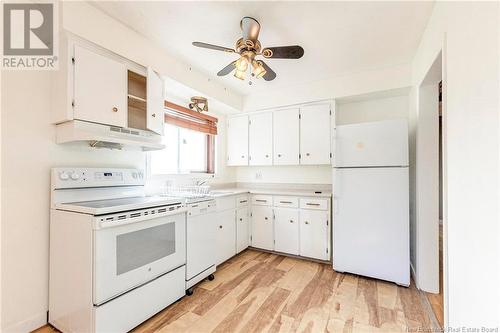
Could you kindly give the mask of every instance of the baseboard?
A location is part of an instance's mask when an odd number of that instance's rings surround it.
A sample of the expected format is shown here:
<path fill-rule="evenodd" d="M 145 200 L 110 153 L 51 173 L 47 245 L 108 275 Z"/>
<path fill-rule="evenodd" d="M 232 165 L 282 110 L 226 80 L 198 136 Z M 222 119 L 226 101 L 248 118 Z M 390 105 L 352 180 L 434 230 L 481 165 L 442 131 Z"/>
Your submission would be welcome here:
<path fill-rule="evenodd" d="M 2 333 L 23 333 L 30 332 L 39 328 L 47 324 L 47 312 L 42 312 L 30 318 L 1 329 Z"/>

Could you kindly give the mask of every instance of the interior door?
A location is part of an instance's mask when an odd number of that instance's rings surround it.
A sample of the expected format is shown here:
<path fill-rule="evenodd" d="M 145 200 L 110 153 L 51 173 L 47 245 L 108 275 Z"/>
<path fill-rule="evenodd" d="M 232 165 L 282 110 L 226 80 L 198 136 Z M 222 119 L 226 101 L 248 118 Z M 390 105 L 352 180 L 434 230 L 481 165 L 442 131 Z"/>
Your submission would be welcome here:
<path fill-rule="evenodd" d="M 408 168 L 365 168 L 335 169 L 335 197 L 334 250 L 334 269 L 344 272 L 349 272 L 395 282 L 404 285 L 408 285 L 410 276 L 409 253 L 409 187 Z"/>
<path fill-rule="evenodd" d="M 164 92 L 163 81 L 159 74 L 155 73 L 149 66 L 147 69 L 147 110 L 146 127 L 150 130 L 158 134 L 163 135 L 164 127 Z"/>
<path fill-rule="evenodd" d="M 83 47 L 75 45 L 74 50 L 74 119 L 122 127 L 127 127 L 127 70 L 124 64 L 91 51 Z"/>
<path fill-rule="evenodd" d="M 283 208 L 275 208 L 275 219 L 274 223 L 275 229 L 275 251 L 297 255 L 299 254 L 299 213 L 297 209 Z"/>
<path fill-rule="evenodd" d="M 273 116 L 271 112 L 267 112 L 249 116 L 249 165 L 272 165 L 272 160 L 273 136 L 272 132 L 273 128 Z"/>
<path fill-rule="evenodd" d="M 273 139 L 274 165 L 299 165 L 299 148 L 300 144 L 299 135 L 300 130 L 299 127 L 299 111 L 298 107 L 293 109 L 278 110 L 273 112 Z"/>
<path fill-rule="evenodd" d="M 331 137 L 330 133 L 331 127 L 330 104 L 318 104 L 316 105 L 311 105 L 300 107 L 300 153 L 301 155 L 300 164 L 307 165 L 314 165 L 331 164 Z"/>
<path fill-rule="evenodd" d="M 408 165 L 408 126 L 406 118 L 399 120 L 393 120 L 346 125 L 338 126 L 336 130 L 336 154 L 335 163 L 336 167 L 402 166 Z"/>
<path fill-rule="evenodd" d="M 241 166 L 248 165 L 248 116 L 239 116 L 235 117 L 231 117 L 227 119 L 227 152 L 228 166 Z"/>
<path fill-rule="evenodd" d="M 241 252 L 249 246 L 249 233 L 248 212 L 248 208 L 238 208 L 236 215 L 236 241 L 237 253 Z"/>
<path fill-rule="evenodd" d="M 328 226 L 327 222 L 329 221 L 327 211 L 310 210 L 303 210 L 300 211 L 300 255 L 306 257 L 314 258 L 322 260 L 328 260 L 329 255 L 328 252 Z"/>
<path fill-rule="evenodd" d="M 252 209 L 251 227 L 252 233 L 252 246 L 258 248 L 269 250 L 274 250 L 273 217 L 273 211 L 272 207 L 264 206 L 253 206 Z"/>
<path fill-rule="evenodd" d="M 231 209 L 217 213 L 216 233 L 217 261 L 217 266 L 236 254 L 236 233 L 235 214 L 235 210 Z"/>

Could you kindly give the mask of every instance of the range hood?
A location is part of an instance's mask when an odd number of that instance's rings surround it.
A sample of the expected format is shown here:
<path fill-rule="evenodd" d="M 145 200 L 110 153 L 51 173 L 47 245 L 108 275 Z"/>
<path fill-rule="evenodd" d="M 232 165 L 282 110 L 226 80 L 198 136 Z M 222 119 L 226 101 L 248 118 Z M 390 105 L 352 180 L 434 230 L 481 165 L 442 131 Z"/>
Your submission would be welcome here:
<path fill-rule="evenodd" d="M 145 151 L 160 150 L 166 148 L 161 142 L 161 136 L 152 132 L 143 130 L 124 128 L 100 124 L 77 120 L 73 120 L 56 125 L 56 141 L 58 144 L 74 142 L 87 142 L 91 147 L 100 148 L 118 149 L 133 148 L 139 148 Z"/>

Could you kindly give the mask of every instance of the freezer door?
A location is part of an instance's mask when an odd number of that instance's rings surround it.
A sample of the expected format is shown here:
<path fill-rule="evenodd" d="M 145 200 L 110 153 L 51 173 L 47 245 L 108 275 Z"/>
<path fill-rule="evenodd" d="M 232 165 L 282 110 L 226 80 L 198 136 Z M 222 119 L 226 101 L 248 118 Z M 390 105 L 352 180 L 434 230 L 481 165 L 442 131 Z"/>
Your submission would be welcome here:
<path fill-rule="evenodd" d="M 356 168 L 352 169 L 335 169 L 334 196 L 334 241 L 333 264 L 335 271 L 347 272 L 395 282 L 401 285 L 409 285 L 410 277 L 409 252 L 409 184 L 408 168 Z"/>
<path fill-rule="evenodd" d="M 408 127 L 407 120 L 403 119 L 401 120 L 395 120 L 354 124 L 337 126 L 335 138 L 336 146 L 335 167 L 358 167 L 381 166 L 408 166 Z"/>

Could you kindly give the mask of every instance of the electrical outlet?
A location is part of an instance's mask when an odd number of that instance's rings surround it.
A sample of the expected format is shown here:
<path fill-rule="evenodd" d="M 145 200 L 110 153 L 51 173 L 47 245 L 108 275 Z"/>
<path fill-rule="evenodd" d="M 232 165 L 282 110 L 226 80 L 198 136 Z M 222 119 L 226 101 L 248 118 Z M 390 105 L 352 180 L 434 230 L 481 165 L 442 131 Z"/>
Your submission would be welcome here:
<path fill-rule="evenodd" d="M 259 180 L 262 179 L 262 172 L 258 171 L 260 172 L 256 172 L 255 177 L 255 179 Z"/>

